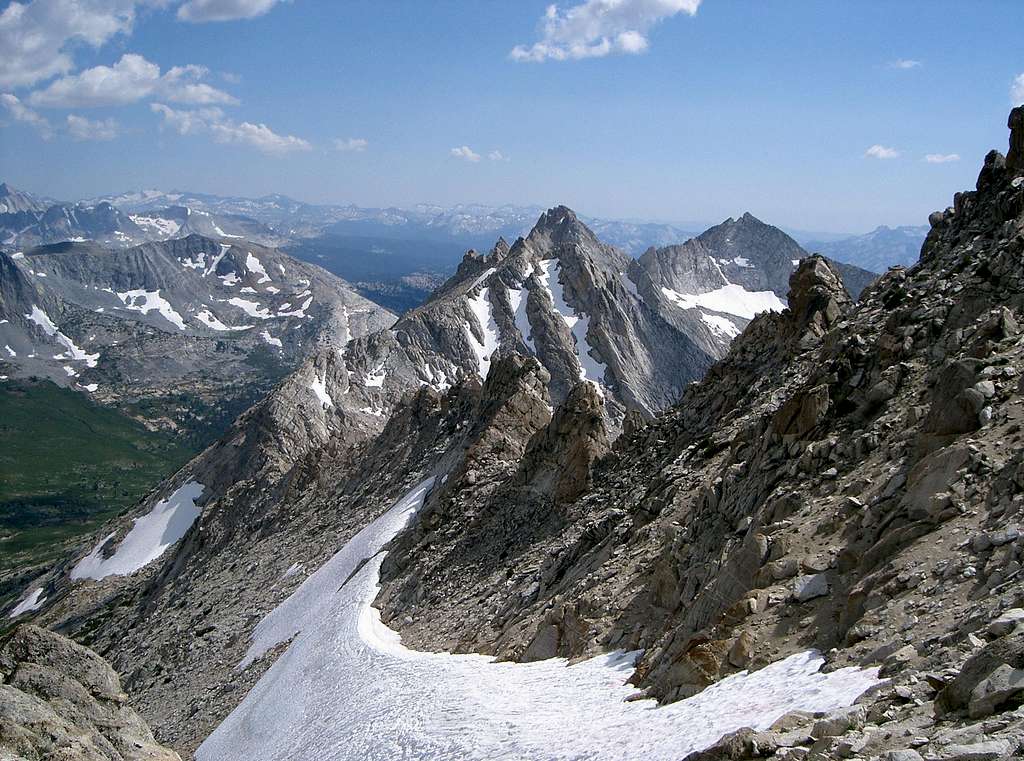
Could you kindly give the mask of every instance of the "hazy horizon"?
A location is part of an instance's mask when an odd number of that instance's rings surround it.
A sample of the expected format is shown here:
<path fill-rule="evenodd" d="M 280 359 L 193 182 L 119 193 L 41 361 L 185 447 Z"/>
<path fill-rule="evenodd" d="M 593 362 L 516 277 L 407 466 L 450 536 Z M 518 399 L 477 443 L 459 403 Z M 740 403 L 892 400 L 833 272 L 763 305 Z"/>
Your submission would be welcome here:
<path fill-rule="evenodd" d="M 7 3 L 0 12 L 0 160 L 5 181 L 29 192 L 70 200 L 151 187 L 254 198 L 276 192 L 310 203 L 409 208 L 419 203 L 548 206 L 562 203 L 593 217 L 705 224 L 746 212 L 789 229 L 861 233 L 879 226 L 924 225 L 930 212 L 950 205 L 953 192 L 972 187 L 985 152 L 1006 140 L 999 130 L 1011 105 L 1024 99 L 1024 62 L 1012 35 L 992 35 L 990 18 L 1021 16 L 1018 3 L 910 2 L 886 5 L 676 0 L 492 3 L 454 2 L 430 7 L 399 4 L 197 0 L 165 2 L 39 0 Z"/>

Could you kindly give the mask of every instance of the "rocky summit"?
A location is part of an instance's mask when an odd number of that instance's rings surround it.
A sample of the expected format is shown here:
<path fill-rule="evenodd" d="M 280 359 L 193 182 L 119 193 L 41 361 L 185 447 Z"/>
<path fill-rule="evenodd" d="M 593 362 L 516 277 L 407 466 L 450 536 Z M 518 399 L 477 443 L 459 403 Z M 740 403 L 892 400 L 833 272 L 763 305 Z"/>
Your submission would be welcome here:
<path fill-rule="evenodd" d="M 397 663 L 428 662 L 439 682 L 407 685 L 425 711 L 436 705 L 455 725 L 494 697 L 452 667 L 504 669 L 506 686 L 531 673 L 556 681 L 616 669 L 631 693 L 614 698 L 615 711 L 642 710 L 629 731 L 689 706 L 707 723 L 729 706 L 735 722 L 687 756 L 694 759 L 1010 759 L 1024 751 L 1024 480 L 1024 383 L 1024 113 L 1010 114 L 1010 152 L 987 155 L 976 185 L 933 216 L 917 265 L 890 270 L 877 279 L 804 251 L 786 235 L 746 214 L 679 245 L 651 249 L 636 261 L 603 242 L 566 206 L 549 209 L 526 236 L 466 255 L 456 273 L 422 305 L 386 326 L 372 323 L 308 355 L 218 439 L 133 509 L 27 582 L 8 615 L 22 624 L 0 648 L 12 752 L 39 758 L 72 742 L 89 743 L 92 757 L 200 758 L 245 757 L 230 741 L 238 727 L 273 759 L 276 732 L 317 733 L 358 754 L 342 718 L 372 700 L 372 684 L 341 680 L 310 697 L 314 676 L 287 681 L 313 649 L 321 672 L 363 651 L 341 638 L 351 625 L 381 683 L 395 678 Z M 34 297 L 48 319 L 18 318 L 18 331 L 40 330 L 73 356 L 83 332 L 63 328 L 101 309 L 141 307 L 125 283 L 102 286 L 82 273 L 94 253 L 75 249 L 0 260 L 10 273 L 3 298 L 30 316 Z M 270 282 L 298 287 L 270 251 L 192 237 L 153 246 L 195 276 L 242 282 L 258 293 L 169 304 L 191 335 L 201 308 L 223 323 L 233 299 L 253 301 L 253 320 L 295 309 L 297 294 L 266 294 Z M 814 693 L 834 701 L 764 714 L 759 690 L 749 686 L 750 706 L 732 696 L 784 665 L 824 660 Z M 511 685 L 507 694 L 506 725 L 522 719 Z M 418 713 L 394 729 L 399 751 Z M 38 275 L 65 285 L 46 300 Z M 143 246 L 123 255 L 145 258 L 156 252 Z M 574 666 L 544 672 L 560 656 Z M 602 757 L 630 758 L 621 744 Z M 842 679 L 856 691 L 838 700 Z M 157 303 L 149 319 L 169 320 Z M 786 685 L 773 685 L 776 708 Z M 70 705 L 52 696 L 73 690 Z"/>

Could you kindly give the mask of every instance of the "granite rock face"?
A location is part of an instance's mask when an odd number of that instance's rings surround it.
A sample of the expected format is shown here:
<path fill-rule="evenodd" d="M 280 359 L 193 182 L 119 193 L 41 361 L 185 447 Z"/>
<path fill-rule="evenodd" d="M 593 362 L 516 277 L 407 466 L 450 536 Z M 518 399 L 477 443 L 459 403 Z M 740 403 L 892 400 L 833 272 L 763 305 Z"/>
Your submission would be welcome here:
<path fill-rule="evenodd" d="M 130 706 L 116 673 L 104 660 L 91 651 L 55 633 L 29 625 L 23 625 L 10 634 L 0 646 L 0 752 L 4 757 L 40 761 L 47 759 L 72 759 L 86 761 L 179 761 L 178 754 L 158 744 L 147 725 Z"/>

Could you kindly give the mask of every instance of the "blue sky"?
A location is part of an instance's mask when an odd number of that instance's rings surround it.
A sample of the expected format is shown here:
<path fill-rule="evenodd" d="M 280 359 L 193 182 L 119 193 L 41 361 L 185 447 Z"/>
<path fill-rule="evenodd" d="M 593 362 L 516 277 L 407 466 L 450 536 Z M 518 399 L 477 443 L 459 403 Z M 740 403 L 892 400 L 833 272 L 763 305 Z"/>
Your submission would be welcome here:
<path fill-rule="evenodd" d="M 953 192 L 972 186 L 985 151 L 1006 146 L 1006 116 L 1012 104 L 1024 100 L 1024 47 L 1011 31 L 1024 25 L 1024 3 L 1017 1 L 805 2 L 794 0 L 571 0 L 548 12 L 546 1 L 355 2 L 247 0 L 36 0 L 0 4 L 0 178 L 26 190 L 66 199 L 146 187 L 247 195 L 281 192 L 308 201 L 402 206 L 416 203 L 567 204 L 587 215 L 709 222 L 750 211 L 768 222 L 801 229 L 858 232 L 883 224 L 924 224 L 929 211 L 949 205 Z"/>

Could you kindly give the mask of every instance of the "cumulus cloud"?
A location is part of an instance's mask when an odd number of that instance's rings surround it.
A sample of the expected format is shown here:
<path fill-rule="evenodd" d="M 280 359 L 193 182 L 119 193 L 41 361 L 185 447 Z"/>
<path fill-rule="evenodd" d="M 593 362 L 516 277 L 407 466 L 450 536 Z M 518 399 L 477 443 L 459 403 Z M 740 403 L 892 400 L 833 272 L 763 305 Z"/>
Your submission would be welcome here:
<path fill-rule="evenodd" d="M 469 146 L 464 145 L 462 146 L 453 148 L 449 151 L 451 156 L 470 162 L 475 163 L 481 161 L 481 156 L 472 150 Z"/>
<path fill-rule="evenodd" d="M 1024 72 L 1016 77 L 1011 87 L 1011 99 L 1014 105 L 1024 105 Z"/>
<path fill-rule="evenodd" d="M 702 0 L 586 0 L 565 10 L 554 4 L 548 6 L 540 25 L 540 40 L 529 46 L 519 45 L 512 49 L 510 56 L 514 61 L 533 62 L 574 60 L 606 56 L 613 53 L 638 54 L 646 51 L 649 46 L 647 34 L 651 28 L 664 19 L 683 13 L 694 16 Z"/>
<path fill-rule="evenodd" d="M 337 151 L 346 152 L 362 152 L 368 147 L 368 140 L 360 138 L 338 138 L 333 141 L 334 146 Z"/>
<path fill-rule="evenodd" d="M 924 159 L 927 163 L 938 164 L 960 161 L 960 157 L 958 154 L 952 153 L 950 154 L 927 154 Z"/>
<path fill-rule="evenodd" d="M 488 159 L 492 161 L 509 161 L 509 157 L 504 154 L 499 150 L 493 150 L 488 153 Z"/>
<path fill-rule="evenodd" d="M 198 23 L 220 21 L 226 21 L 251 18 L 267 14 L 280 0 L 188 0 L 177 10 L 177 18 L 181 20 Z"/>
<path fill-rule="evenodd" d="M 312 146 L 307 140 L 294 136 L 277 134 L 264 124 L 256 124 L 248 122 L 237 123 L 227 117 L 221 109 L 214 107 L 189 110 L 174 109 L 162 103 L 154 103 L 150 106 L 152 111 L 162 117 L 163 125 L 172 129 L 183 135 L 208 134 L 218 143 L 241 145 L 254 148 L 268 154 L 281 155 L 297 151 L 309 151 Z"/>
<path fill-rule="evenodd" d="M 917 68 L 922 66 L 922 62 L 918 60 L 908 59 L 897 59 L 889 64 L 890 68 L 905 70 Z"/>
<path fill-rule="evenodd" d="M 11 2 L 0 14 L 0 87 L 30 86 L 48 78 L 71 71 L 74 64 L 69 49 L 74 43 L 82 43 L 97 48 L 118 34 L 131 32 L 136 16 L 137 0 L 33 0 L 29 2 Z"/>
<path fill-rule="evenodd" d="M 91 120 L 75 114 L 69 114 L 66 118 L 68 134 L 76 141 L 107 141 L 116 138 L 120 132 L 120 125 L 112 118 L 101 120 Z"/>
<path fill-rule="evenodd" d="M 53 130 L 47 119 L 28 107 L 12 94 L 5 93 L 0 95 L 0 102 L 13 119 L 31 126 L 38 130 L 44 139 L 52 138 Z"/>
<path fill-rule="evenodd" d="M 869 147 L 865 152 L 864 156 L 879 159 L 891 159 L 896 158 L 900 155 L 899 151 L 891 147 L 884 146 L 879 144 L 876 144 Z"/>
<path fill-rule="evenodd" d="M 139 54 L 123 54 L 121 59 L 111 66 L 101 65 L 57 79 L 44 89 L 30 94 L 29 101 L 37 107 L 84 108 L 126 104 L 153 97 L 157 97 L 179 103 L 199 105 L 222 104 L 234 104 L 238 102 L 234 97 L 201 81 L 209 73 L 205 67 L 193 65 L 175 66 L 162 75 L 160 67 Z"/>

